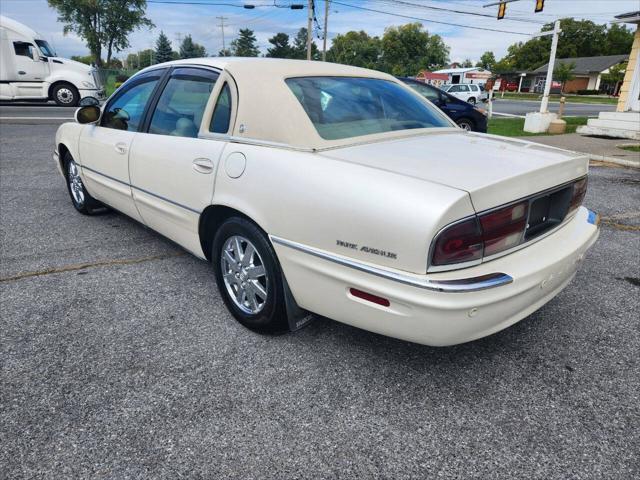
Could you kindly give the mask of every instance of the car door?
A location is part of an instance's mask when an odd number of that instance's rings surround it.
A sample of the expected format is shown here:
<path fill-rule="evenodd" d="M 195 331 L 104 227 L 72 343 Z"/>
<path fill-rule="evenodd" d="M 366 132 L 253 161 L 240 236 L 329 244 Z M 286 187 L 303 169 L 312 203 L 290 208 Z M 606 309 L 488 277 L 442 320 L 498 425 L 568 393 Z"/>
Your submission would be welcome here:
<path fill-rule="evenodd" d="M 80 136 L 79 144 L 80 162 L 86 187 L 92 196 L 139 221 L 143 221 L 133 201 L 128 163 L 131 145 L 135 136 L 142 125 L 147 106 L 167 69 L 166 68 L 149 71 L 132 78 L 106 104 L 98 124 L 85 126 Z"/>
<path fill-rule="evenodd" d="M 198 232 L 200 214 L 212 201 L 216 170 L 220 157 L 227 142 L 231 116 L 230 88 L 225 81 L 218 82 L 219 72 L 211 69 L 196 67 L 176 67 L 171 71 L 153 102 L 146 119 L 144 132 L 137 135 L 133 143 L 130 158 L 130 170 L 134 200 L 145 224 L 198 255 L 202 255 Z"/>

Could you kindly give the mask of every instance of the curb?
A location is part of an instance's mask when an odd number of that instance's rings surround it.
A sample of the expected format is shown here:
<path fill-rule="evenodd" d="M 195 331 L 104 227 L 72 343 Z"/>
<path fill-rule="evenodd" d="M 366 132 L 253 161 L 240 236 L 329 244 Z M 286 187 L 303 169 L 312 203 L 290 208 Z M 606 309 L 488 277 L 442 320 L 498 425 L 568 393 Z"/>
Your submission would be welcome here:
<path fill-rule="evenodd" d="M 590 161 L 594 161 L 614 164 L 626 167 L 640 169 L 640 160 L 630 160 L 613 157 L 592 154 L 588 154 Z"/>

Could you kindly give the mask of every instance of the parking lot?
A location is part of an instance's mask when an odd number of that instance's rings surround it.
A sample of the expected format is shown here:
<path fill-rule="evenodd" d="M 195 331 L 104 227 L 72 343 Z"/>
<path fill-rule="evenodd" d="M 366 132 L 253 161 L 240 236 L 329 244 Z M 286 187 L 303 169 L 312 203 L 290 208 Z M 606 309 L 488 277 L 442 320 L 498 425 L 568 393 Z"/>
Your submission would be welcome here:
<path fill-rule="evenodd" d="M 640 172 L 608 166 L 593 166 L 586 205 L 604 216 L 601 237 L 589 253 L 573 283 L 542 309 L 513 327 L 488 338 L 451 348 L 431 348 L 391 339 L 321 318 L 299 332 L 277 336 L 262 336 L 246 330 L 230 316 L 217 292 L 212 268 L 150 230 L 118 213 L 85 218 L 74 210 L 51 158 L 56 125 L 0 124 L 1 307 L 0 330 L 0 478 L 300 478 L 627 479 L 640 477 L 640 321 Z"/>

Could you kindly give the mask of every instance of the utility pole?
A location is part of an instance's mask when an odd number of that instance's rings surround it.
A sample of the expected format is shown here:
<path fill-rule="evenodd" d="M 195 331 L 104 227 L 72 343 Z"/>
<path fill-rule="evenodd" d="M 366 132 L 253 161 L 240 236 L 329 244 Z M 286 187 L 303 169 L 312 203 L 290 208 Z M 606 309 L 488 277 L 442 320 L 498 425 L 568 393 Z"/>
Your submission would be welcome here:
<path fill-rule="evenodd" d="M 307 36 L 307 60 L 311 60 L 312 31 L 313 12 L 314 8 L 314 0 L 308 0 L 308 13 Z"/>
<path fill-rule="evenodd" d="M 546 113 L 548 109 L 548 106 L 550 90 L 553 78 L 554 68 L 559 35 L 560 31 L 560 20 L 556 20 L 554 24 L 554 28 L 551 34 L 553 35 L 552 40 L 550 56 L 547 73 L 543 97 L 540 108 L 540 113 Z"/>
<path fill-rule="evenodd" d="M 222 43 L 223 47 L 222 52 L 223 52 L 223 56 L 226 56 L 226 46 L 225 41 L 224 26 L 225 28 L 224 22 L 227 18 L 228 17 L 220 16 L 215 17 L 220 20 L 220 25 L 222 36 Z"/>
<path fill-rule="evenodd" d="M 328 22 L 329 8 L 330 0 L 325 0 L 325 8 L 323 38 L 323 39 L 322 61 L 326 63 L 326 48 L 327 42 L 328 26 Z"/>

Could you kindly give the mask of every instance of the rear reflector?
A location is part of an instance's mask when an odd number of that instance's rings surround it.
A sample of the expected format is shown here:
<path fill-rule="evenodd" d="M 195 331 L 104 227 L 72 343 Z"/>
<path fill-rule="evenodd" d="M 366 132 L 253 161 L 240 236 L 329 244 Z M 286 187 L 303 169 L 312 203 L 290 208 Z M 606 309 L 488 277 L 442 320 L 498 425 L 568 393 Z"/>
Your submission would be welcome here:
<path fill-rule="evenodd" d="M 349 292 L 353 296 L 373 303 L 379 305 L 386 307 L 390 307 L 390 302 L 389 300 L 354 288 L 350 288 Z"/>

